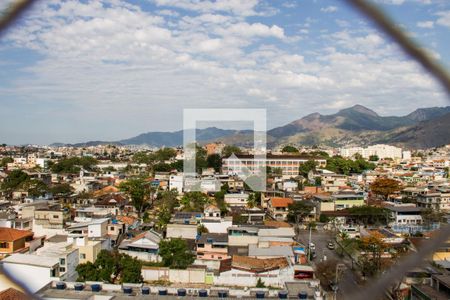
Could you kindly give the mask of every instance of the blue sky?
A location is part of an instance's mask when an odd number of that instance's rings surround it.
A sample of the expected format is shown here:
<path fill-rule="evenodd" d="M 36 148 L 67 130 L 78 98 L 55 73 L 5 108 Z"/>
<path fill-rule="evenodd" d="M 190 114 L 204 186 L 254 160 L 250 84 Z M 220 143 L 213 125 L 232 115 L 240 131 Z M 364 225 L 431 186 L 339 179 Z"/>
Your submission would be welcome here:
<path fill-rule="evenodd" d="M 205 0 L 64 1 L 42 0 L 0 39 L 0 141 L 10 144 L 66 142 L 72 143 L 90 140 L 117 140 L 150 131 L 167 131 L 181 129 L 183 108 L 267 108 L 268 128 L 279 126 L 313 112 L 332 113 L 355 104 L 362 104 L 383 115 L 404 115 L 420 107 L 449 105 L 445 93 L 418 65 L 403 54 L 395 44 L 374 29 L 372 25 L 342 1 L 310 0 L 282 0 L 276 1 L 254 0 Z M 377 0 L 378 4 L 395 19 L 398 24 L 443 64 L 450 66 L 450 2 L 446 0 Z M 8 4 L 1 1 L 0 10 Z"/>

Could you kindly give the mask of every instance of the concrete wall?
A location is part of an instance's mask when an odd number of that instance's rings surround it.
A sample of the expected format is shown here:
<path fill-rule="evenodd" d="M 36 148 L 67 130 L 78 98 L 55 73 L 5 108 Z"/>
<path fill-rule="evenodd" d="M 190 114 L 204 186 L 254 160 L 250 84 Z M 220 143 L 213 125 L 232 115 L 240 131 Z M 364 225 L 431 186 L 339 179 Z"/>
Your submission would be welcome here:
<path fill-rule="evenodd" d="M 142 274 L 144 281 L 168 280 L 168 281 L 176 283 L 205 283 L 205 269 L 191 268 L 184 270 L 180 270 L 165 268 L 150 268 L 142 267 Z"/>

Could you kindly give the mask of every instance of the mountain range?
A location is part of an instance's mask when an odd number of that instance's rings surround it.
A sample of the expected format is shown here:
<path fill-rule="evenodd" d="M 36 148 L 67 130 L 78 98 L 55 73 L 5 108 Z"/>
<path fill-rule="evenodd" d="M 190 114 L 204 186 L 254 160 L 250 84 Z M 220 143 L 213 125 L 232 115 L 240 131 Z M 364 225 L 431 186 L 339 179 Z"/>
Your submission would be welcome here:
<path fill-rule="evenodd" d="M 409 148 L 423 148 L 434 147 L 450 143 L 450 106 L 444 107 L 420 108 L 405 116 L 381 116 L 372 110 L 361 105 L 356 105 L 349 108 L 343 109 L 334 114 L 328 115 L 323 115 L 319 113 L 314 113 L 280 127 L 273 128 L 267 132 L 267 141 L 269 148 L 282 144 L 323 145 L 338 147 L 345 146 L 364 146 L 379 143 L 385 143 L 397 145 Z M 182 145 L 183 141 L 183 130 L 172 132 L 150 132 L 126 139 L 112 142 L 97 141 L 75 144 L 71 146 L 89 146 L 103 144 L 141 145 L 148 145 L 157 147 L 168 146 L 172 147 Z M 229 130 L 210 127 L 203 129 L 196 129 L 196 138 L 199 143 L 204 143 L 216 141 L 243 146 L 250 146 L 253 141 L 253 130 Z"/>

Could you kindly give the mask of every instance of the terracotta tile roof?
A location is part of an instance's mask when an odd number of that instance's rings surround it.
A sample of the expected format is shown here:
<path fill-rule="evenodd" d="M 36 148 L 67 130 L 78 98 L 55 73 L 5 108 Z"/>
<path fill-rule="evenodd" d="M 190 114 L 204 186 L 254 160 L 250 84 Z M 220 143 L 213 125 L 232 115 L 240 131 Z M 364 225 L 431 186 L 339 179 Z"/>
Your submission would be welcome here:
<path fill-rule="evenodd" d="M 289 223 L 281 221 L 266 220 L 263 225 L 270 226 L 281 228 L 288 228 L 292 227 Z"/>
<path fill-rule="evenodd" d="M 293 199 L 291 198 L 273 197 L 270 200 L 272 204 L 272 207 L 288 207 L 288 205 L 293 203 Z"/>
<path fill-rule="evenodd" d="M 25 230 L 21 230 L 15 229 L 10 228 L 0 227 L 0 240 L 3 241 L 11 242 L 23 238 L 30 236 L 33 236 L 33 232 Z"/>
<path fill-rule="evenodd" d="M 253 272 L 257 273 L 264 272 L 272 270 L 284 268 L 288 266 L 288 262 L 285 257 L 272 258 L 264 259 L 259 259 L 246 256 L 233 255 L 231 264 L 232 268 Z"/>
<path fill-rule="evenodd" d="M 33 299 L 22 292 L 17 290 L 13 288 L 9 288 L 0 292 L 0 299 L 5 300 L 24 300 Z"/>
<path fill-rule="evenodd" d="M 111 186 L 107 186 L 99 190 L 94 192 L 94 197 L 97 197 L 105 195 L 111 193 L 115 193 L 119 192 L 119 189 L 117 187 Z"/>
<path fill-rule="evenodd" d="M 129 216 L 117 216 L 116 219 L 128 225 L 133 225 L 135 223 L 137 219 L 133 217 Z"/>

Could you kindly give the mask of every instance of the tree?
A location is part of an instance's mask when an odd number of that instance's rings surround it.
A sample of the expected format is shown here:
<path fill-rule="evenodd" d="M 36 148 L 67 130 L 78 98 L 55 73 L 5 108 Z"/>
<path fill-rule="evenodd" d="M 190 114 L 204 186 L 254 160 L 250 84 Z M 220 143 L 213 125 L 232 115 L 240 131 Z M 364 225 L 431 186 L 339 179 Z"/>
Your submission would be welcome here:
<path fill-rule="evenodd" d="M 389 195 L 400 190 L 400 186 L 399 182 L 393 179 L 385 178 L 377 178 L 370 186 L 371 191 L 375 194 L 381 196 L 386 200 L 387 200 Z"/>
<path fill-rule="evenodd" d="M 23 188 L 28 191 L 29 196 L 34 198 L 43 196 L 47 193 L 49 189 L 47 185 L 42 181 L 37 179 L 29 179 L 31 180 L 27 180 L 23 185 Z"/>
<path fill-rule="evenodd" d="M 305 177 L 307 177 L 309 172 L 316 169 L 317 163 L 315 160 L 309 160 L 299 166 L 299 174 Z"/>
<path fill-rule="evenodd" d="M 348 211 L 352 217 L 358 221 L 362 224 L 366 225 L 373 224 L 377 224 L 381 223 L 382 224 L 387 225 L 390 213 L 388 209 L 372 206 L 363 205 L 365 206 L 357 206 L 349 208 Z"/>
<path fill-rule="evenodd" d="M 0 162 L 0 167 L 6 167 L 8 163 L 10 163 L 14 162 L 13 158 L 9 157 L 5 157 L 1 159 Z"/>
<path fill-rule="evenodd" d="M 188 192 L 182 197 L 181 201 L 180 201 L 183 206 L 183 210 L 188 211 L 202 211 L 204 210 L 204 206 L 208 203 L 208 196 L 201 192 Z"/>
<path fill-rule="evenodd" d="M 371 235 L 362 238 L 360 242 L 360 249 L 362 250 L 362 254 L 360 255 L 359 260 L 362 272 L 364 276 L 373 276 L 377 274 L 381 269 L 381 257 L 384 252 L 387 248 L 387 245 L 383 242 L 380 234 L 376 233 L 372 233 Z"/>
<path fill-rule="evenodd" d="M 281 151 L 284 153 L 297 153 L 299 152 L 297 148 L 293 146 L 289 145 L 286 145 L 286 147 L 285 145 Z"/>
<path fill-rule="evenodd" d="M 256 286 L 258 288 L 264 288 L 266 287 L 265 284 L 260 277 L 259 277 L 257 281 Z"/>
<path fill-rule="evenodd" d="M 296 224 L 296 228 L 298 231 L 298 227 L 300 223 L 305 217 L 309 215 L 312 210 L 312 206 L 307 204 L 303 201 L 295 201 L 291 204 L 289 204 L 288 209 L 288 213 L 287 217 L 288 221 L 289 221 Z"/>
<path fill-rule="evenodd" d="M 200 234 L 204 233 L 208 233 L 210 231 L 202 224 L 200 224 L 197 228 L 197 233 Z"/>
<path fill-rule="evenodd" d="M 337 260 L 333 259 L 328 259 L 330 260 L 323 261 L 317 264 L 316 267 L 316 271 L 315 273 L 320 282 L 323 287 L 327 287 L 331 284 L 329 283 L 335 281 L 336 277 L 336 274 Z"/>
<path fill-rule="evenodd" d="M 94 263 L 89 262 L 77 265 L 76 269 L 78 276 L 77 281 L 101 281 L 111 283 L 139 283 L 143 281 L 141 273 L 142 265 L 140 261 L 126 254 L 122 254 L 116 251 L 101 250 Z"/>
<path fill-rule="evenodd" d="M 424 222 L 426 224 L 438 223 L 441 222 L 444 215 L 444 213 L 439 210 L 435 210 L 430 208 L 427 208 L 422 210 L 421 215 Z"/>
<path fill-rule="evenodd" d="M 369 157 L 369 161 L 378 161 L 379 159 L 380 158 L 376 155 L 372 155 L 370 156 Z"/>
<path fill-rule="evenodd" d="M 220 155 L 218 154 L 212 154 L 207 157 L 207 167 L 210 168 L 214 168 L 215 172 L 219 172 L 222 166 L 222 160 Z"/>
<path fill-rule="evenodd" d="M 51 165 L 50 168 L 52 172 L 59 173 L 71 173 L 71 174 L 80 172 L 81 168 L 90 171 L 94 170 L 95 165 L 99 162 L 95 158 L 91 157 L 72 157 L 70 158 L 66 158 L 59 161 L 55 164 Z"/>
<path fill-rule="evenodd" d="M 10 194 L 17 189 L 22 187 L 24 183 L 28 181 L 31 178 L 26 173 L 21 170 L 13 170 L 5 179 L 1 186 L 1 188 L 5 193 Z"/>
<path fill-rule="evenodd" d="M 188 246 L 185 240 L 178 238 L 173 238 L 168 240 L 161 240 L 159 247 L 159 255 L 161 256 L 163 265 L 167 267 L 181 269 L 185 269 L 194 262 L 194 255 L 189 251 Z"/>
<path fill-rule="evenodd" d="M 124 182 L 119 185 L 119 189 L 126 193 L 131 199 L 132 203 L 136 210 L 139 216 L 145 209 L 148 203 L 147 201 L 150 195 L 150 187 L 148 183 L 144 179 L 140 178 L 132 178 Z"/>
<path fill-rule="evenodd" d="M 65 183 L 61 184 L 57 184 L 50 188 L 50 192 L 55 196 L 66 196 L 72 193 L 74 190 L 69 184 Z"/>
<path fill-rule="evenodd" d="M 222 153 L 223 157 L 228 157 L 232 155 L 233 154 L 237 155 L 242 153 L 241 149 L 239 147 L 232 145 L 228 145 L 223 148 Z"/>

